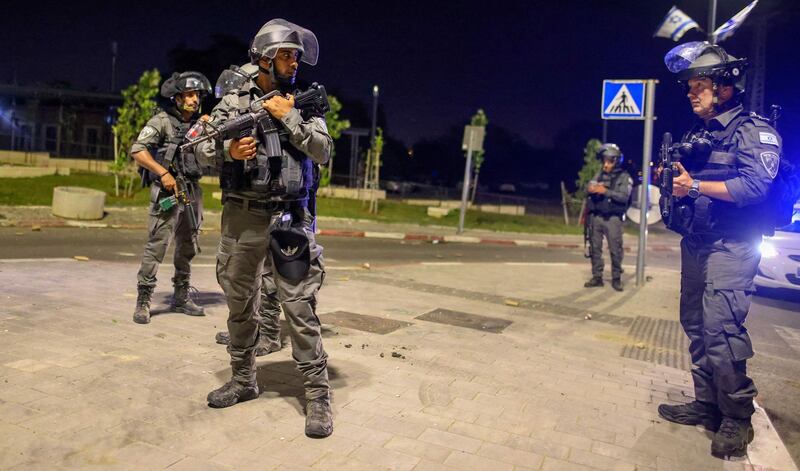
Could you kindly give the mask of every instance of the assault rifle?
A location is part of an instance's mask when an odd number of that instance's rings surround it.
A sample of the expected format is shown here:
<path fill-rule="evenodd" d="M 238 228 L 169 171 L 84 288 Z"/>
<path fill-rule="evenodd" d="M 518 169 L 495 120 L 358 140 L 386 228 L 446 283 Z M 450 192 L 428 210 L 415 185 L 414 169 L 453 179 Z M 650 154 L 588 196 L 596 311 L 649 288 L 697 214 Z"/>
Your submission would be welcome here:
<path fill-rule="evenodd" d="M 262 107 L 263 102 L 281 93 L 275 90 L 253 101 L 247 111 L 216 126 L 209 122 L 204 123 L 204 134 L 196 139 L 192 139 L 181 146 L 181 151 L 189 150 L 199 144 L 213 140 L 241 139 L 252 135 L 257 125 L 264 131 L 267 158 L 281 156 L 281 150 L 277 127 L 269 112 Z M 325 87 L 314 82 L 309 89 L 294 96 L 296 109 L 312 109 L 322 115 L 330 109 Z"/>
<path fill-rule="evenodd" d="M 667 227 L 671 227 L 673 222 L 674 205 L 673 188 L 673 180 L 675 173 L 673 158 L 673 146 L 671 133 L 665 132 L 663 136 L 659 154 L 661 172 L 659 181 L 660 199 L 659 203 L 662 217 Z"/>
<path fill-rule="evenodd" d="M 199 236 L 200 224 L 197 218 L 196 205 L 196 200 L 191 187 L 188 183 L 185 174 L 185 163 L 184 159 L 183 146 L 180 146 L 181 151 L 175 160 L 175 154 L 178 147 L 176 144 L 170 144 L 166 151 L 164 159 L 165 164 L 174 171 L 176 184 L 175 189 L 175 195 L 164 199 L 168 201 L 159 202 L 163 209 L 168 209 L 177 203 L 179 210 L 185 213 L 189 223 L 192 236 L 192 240 L 195 252 L 197 254 L 201 253 L 199 242 Z"/>

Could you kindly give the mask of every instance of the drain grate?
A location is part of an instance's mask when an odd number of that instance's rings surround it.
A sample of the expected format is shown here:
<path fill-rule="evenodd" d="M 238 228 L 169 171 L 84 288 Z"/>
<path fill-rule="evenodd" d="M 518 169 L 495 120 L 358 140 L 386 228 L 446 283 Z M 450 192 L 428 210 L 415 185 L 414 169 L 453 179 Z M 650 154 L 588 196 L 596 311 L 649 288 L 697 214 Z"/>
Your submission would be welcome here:
<path fill-rule="evenodd" d="M 384 335 L 413 324 L 407 322 L 399 321 L 392 319 L 354 313 L 343 311 L 336 311 L 331 313 L 321 314 L 321 319 L 326 323 L 338 326 L 366 332 Z"/>
<path fill-rule="evenodd" d="M 621 353 L 622 357 L 645 361 L 680 369 L 686 371 L 690 368 L 690 359 L 688 353 L 688 340 L 679 322 L 639 316 L 634 321 L 627 335 L 632 339 L 632 343 L 624 346 Z"/>
<path fill-rule="evenodd" d="M 512 321 L 462 312 L 443 309 L 437 309 L 416 317 L 416 319 L 472 329 L 482 331 L 494 333 L 500 333 L 507 327 L 512 324 Z"/>

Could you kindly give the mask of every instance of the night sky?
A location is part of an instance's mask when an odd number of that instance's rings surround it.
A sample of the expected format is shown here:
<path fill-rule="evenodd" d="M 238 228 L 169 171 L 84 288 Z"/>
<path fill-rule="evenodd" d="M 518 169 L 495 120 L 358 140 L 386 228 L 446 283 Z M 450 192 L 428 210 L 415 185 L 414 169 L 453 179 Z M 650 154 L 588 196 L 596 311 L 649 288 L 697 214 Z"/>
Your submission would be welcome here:
<path fill-rule="evenodd" d="M 231 34 L 247 42 L 265 21 L 280 16 L 313 30 L 320 40 L 320 62 L 315 68 L 302 64 L 299 76 L 310 81 L 318 81 L 345 99 L 369 102 L 373 83 L 381 86 L 381 105 L 388 132 L 409 147 L 423 138 L 433 138 L 466 121 L 480 107 L 484 107 L 491 123 L 517 134 L 534 147 L 557 147 L 556 135 L 592 122 L 600 136 L 599 103 L 603 78 L 658 78 L 656 139 L 666 129 L 680 134 L 689 124 L 690 112 L 685 98 L 663 65 L 662 56 L 676 43 L 651 36 L 673 3 L 705 27 L 707 0 L 552 1 L 371 2 L 228 1 L 208 2 L 197 0 L 187 2 L 48 2 L 4 1 L 0 47 L 3 53 L 0 81 L 26 84 L 65 81 L 78 88 L 108 90 L 110 79 L 110 41 L 119 42 L 117 85 L 121 88 L 135 81 L 143 70 L 155 67 L 168 74 L 167 52 L 180 43 L 192 48 L 206 48 L 213 33 Z M 780 11 L 770 19 L 767 70 L 767 103 L 782 103 L 786 113 L 781 128 L 790 154 L 797 153 L 800 122 L 799 63 L 795 29 L 800 22 L 800 2 L 789 0 L 762 0 L 743 28 L 722 44 L 735 56 L 748 56 L 754 16 Z M 634 147 L 630 153 L 641 154 L 641 122 L 611 123 L 609 137 Z M 718 25 L 745 6 L 749 0 L 719 0 Z M 702 33 L 689 32 L 683 40 L 702 39 Z M 246 61 L 246 50 L 242 50 L 238 62 Z"/>

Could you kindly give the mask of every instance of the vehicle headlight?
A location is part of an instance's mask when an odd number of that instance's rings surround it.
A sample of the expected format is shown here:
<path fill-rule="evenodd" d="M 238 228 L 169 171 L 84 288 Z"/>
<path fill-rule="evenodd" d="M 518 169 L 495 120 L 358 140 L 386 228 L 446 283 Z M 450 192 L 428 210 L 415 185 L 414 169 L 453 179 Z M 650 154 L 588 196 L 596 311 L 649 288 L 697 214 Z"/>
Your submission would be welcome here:
<path fill-rule="evenodd" d="M 763 241 L 760 245 L 759 250 L 763 258 L 772 258 L 777 257 L 778 253 L 775 247 L 771 242 L 767 241 Z"/>

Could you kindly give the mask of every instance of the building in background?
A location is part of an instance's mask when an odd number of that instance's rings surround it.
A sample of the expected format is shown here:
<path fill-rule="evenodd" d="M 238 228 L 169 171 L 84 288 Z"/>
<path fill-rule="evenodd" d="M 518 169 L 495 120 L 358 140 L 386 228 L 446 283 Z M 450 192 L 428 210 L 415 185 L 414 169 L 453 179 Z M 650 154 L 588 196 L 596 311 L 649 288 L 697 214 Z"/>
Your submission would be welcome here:
<path fill-rule="evenodd" d="M 7 150 L 47 152 L 53 157 L 73 157 L 109 160 L 113 159 L 113 143 L 112 126 L 117 107 L 122 104 L 122 96 L 113 94 L 83 91 L 43 86 L 24 86 L 12 84 L 0 84 L 0 149 Z"/>

